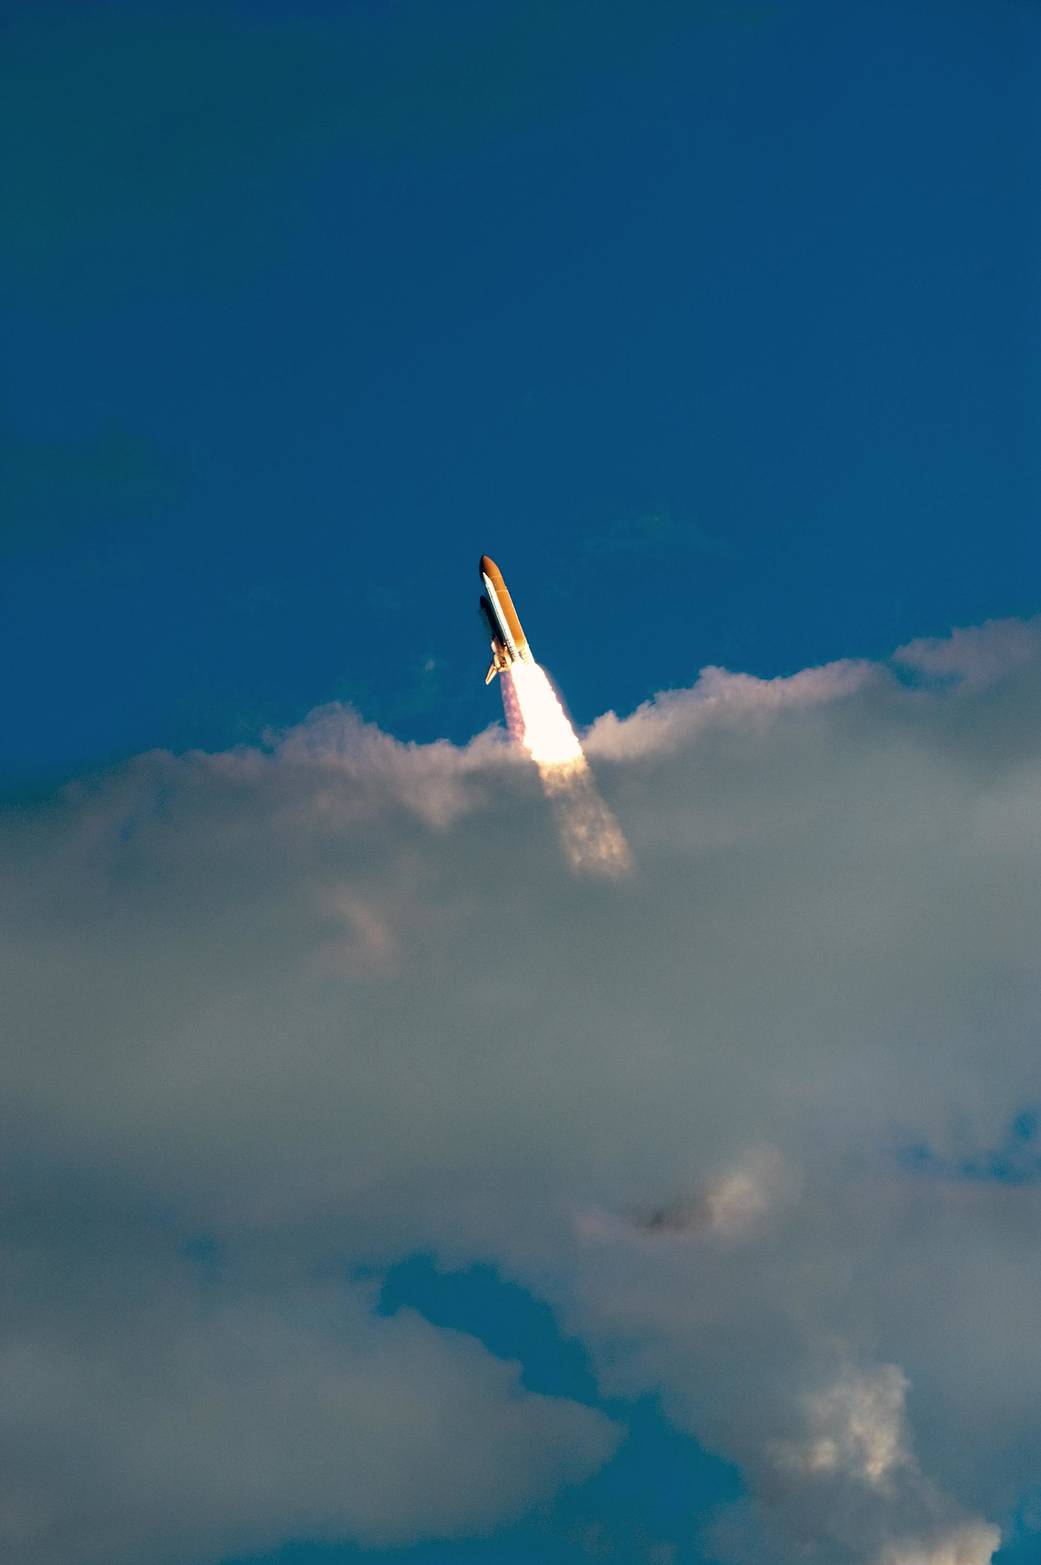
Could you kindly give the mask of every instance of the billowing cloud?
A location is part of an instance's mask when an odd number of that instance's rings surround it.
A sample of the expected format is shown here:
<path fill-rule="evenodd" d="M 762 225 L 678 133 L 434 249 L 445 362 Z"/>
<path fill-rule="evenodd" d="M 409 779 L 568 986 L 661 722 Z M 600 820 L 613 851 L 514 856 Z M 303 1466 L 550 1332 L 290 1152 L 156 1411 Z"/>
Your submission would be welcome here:
<path fill-rule="evenodd" d="M 749 1496 L 717 1525 L 716 1547 L 758 1565 L 814 1556 L 825 1565 L 986 1565 L 1001 1521 L 1035 1477 L 1041 1156 L 1032 1118 L 1041 994 L 1035 942 L 1041 914 L 1041 659 L 1014 625 L 974 632 L 971 653 L 916 652 L 917 682 L 859 662 L 767 682 L 712 669 L 695 685 L 594 725 L 586 745 L 598 783 L 633 847 L 635 869 L 625 880 L 588 882 L 569 872 L 533 770 L 494 732 L 465 747 L 404 745 L 331 707 L 259 750 L 149 756 L 0 822 L 5 1178 L 0 1428 L 12 1456 L 0 1496 L 0 1541 L 29 1565 L 149 1565 L 176 1491 L 179 1554 L 211 1559 L 294 1535 L 394 1540 L 486 1528 L 604 1461 L 618 1432 L 591 1410 L 518 1391 L 514 1374 L 476 1344 L 412 1318 L 375 1319 L 366 1285 L 335 1281 L 423 1247 L 452 1264 L 487 1259 L 545 1296 L 591 1351 L 605 1392 L 622 1399 L 655 1389 L 678 1426 L 740 1465 Z M 221 1486 L 192 1447 L 201 1432 L 243 1454 Z M 191 1258 L 202 1233 L 221 1259 L 211 1270 Z"/>
<path fill-rule="evenodd" d="M 1041 618 L 1028 621 L 1013 620 L 988 623 L 982 626 L 955 629 L 949 637 L 941 639 L 920 638 L 897 650 L 893 657 L 896 663 L 923 676 L 934 679 L 956 679 L 978 687 L 1006 678 L 1011 669 L 1026 667 L 1036 662 L 1041 654 Z"/>
<path fill-rule="evenodd" d="M 140 1253 L 123 1269 L 97 1264 L 72 1274 L 76 1290 L 65 1302 L 47 1297 L 41 1320 L 31 1308 L 6 1323 L 1 1359 L 0 1449 L 4 1453 L 0 1530 L 7 1557 L 40 1562 L 180 1561 L 272 1547 L 293 1534 L 397 1545 L 420 1537 L 482 1530 L 597 1468 L 612 1451 L 618 1434 L 601 1414 L 569 1402 L 521 1392 L 516 1367 L 495 1359 L 471 1338 L 435 1329 L 408 1311 L 386 1320 L 372 1314 L 371 1298 L 328 1286 L 201 1295 L 184 1268 L 140 1267 Z M 5 1271 L 18 1264 L 18 1253 L 8 1250 Z"/>
<path fill-rule="evenodd" d="M 998 1530 L 990 1525 L 966 1524 L 926 1542 L 905 1542 L 887 1546 L 879 1565 L 988 1565 L 1000 1541 Z"/>
<path fill-rule="evenodd" d="M 805 1476 L 842 1473 L 876 1490 L 890 1486 L 894 1473 L 910 1463 L 904 1423 L 905 1376 L 893 1365 L 884 1365 L 870 1375 L 847 1373 L 823 1390 L 805 1398 L 807 1434 L 799 1440 L 778 1443 L 773 1452 L 778 1465 Z"/>

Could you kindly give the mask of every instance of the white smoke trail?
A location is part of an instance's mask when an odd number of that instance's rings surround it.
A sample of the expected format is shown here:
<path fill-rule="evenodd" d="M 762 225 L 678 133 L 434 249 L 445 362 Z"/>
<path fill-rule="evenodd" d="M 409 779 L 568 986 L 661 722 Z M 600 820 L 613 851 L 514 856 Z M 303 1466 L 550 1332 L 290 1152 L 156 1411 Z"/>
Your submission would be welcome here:
<path fill-rule="evenodd" d="M 533 662 L 516 662 L 499 677 L 509 733 L 522 744 L 536 764 L 547 796 L 552 801 L 565 854 L 574 872 L 615 877 L 628 873 L 632 866 L 631 853 L 617 820 L 598 792 L 575 731 L 541 667 Z"/>

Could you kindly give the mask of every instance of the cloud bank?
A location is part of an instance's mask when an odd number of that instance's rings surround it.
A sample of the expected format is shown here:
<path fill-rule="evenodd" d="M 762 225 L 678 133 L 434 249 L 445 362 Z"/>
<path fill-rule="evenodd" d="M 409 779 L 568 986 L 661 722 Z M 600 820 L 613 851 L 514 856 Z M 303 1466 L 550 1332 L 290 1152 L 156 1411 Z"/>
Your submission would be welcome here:
<path fill-rule="evenodd" d="M 261 750 L 149 756 L 0 819 L 0 981 L 4 993 L 0 1545 L 29 1565 L 123 1565 L 220 1557 L 301 1536 L 389 1542 L 483 1531 L 595 1471 L 618 1444 L 624 1419 L 530 1392 L 479 1343 L 407 1315 L 374 1315 L 375 1281 L 348 1280 L 423 1247 L 452 1265 L 487 1259 L 546 1298 L 591 1351 L 606 1395 L 657 1393 L 677 1425 L 741 1466 L 748 1497 L 706 1524 L 718 1557 L 770 1565 L 986 1565 L 1003 1521 L 1035 1478 L 1041 1150 L 1035 1131 L 1041 894 L 1041 633 L 1036 623 L 990 626 L 901 650 L 890 667 L 849 662 L 767 682 L 714 669 L 623 719 L 607 714 L 585 739 L 597 781 L 632 845 L 636 868 L 624 882 L 588 883 L 568 873 L 533 769 L 493 730 L 464 747 L 402 745 L 341 708 L 324 708 Z"/>

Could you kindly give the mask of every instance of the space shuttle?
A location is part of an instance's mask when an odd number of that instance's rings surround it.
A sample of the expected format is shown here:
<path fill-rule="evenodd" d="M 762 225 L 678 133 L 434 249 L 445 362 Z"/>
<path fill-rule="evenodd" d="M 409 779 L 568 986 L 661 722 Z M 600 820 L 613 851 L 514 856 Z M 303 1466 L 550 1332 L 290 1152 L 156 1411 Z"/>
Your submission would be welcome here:
<path fill-rule="evenodd" d="M 492 660 L 486 676 L 486 685 L 517 662 L 534 662 L 533 657 L 511 597 L 499 568 L 489 556 L 482 555 L 479 566 L 483 589 L 480 601 L 481 612 L 487 624 L 491 640 Z"/>

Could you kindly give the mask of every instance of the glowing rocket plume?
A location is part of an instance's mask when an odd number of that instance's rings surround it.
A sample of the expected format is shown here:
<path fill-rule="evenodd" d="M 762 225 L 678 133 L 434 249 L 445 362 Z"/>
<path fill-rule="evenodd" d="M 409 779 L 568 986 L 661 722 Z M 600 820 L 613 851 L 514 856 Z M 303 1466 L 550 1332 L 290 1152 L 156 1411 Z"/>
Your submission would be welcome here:
<path fill-rule="evenodd" d="M 572 868 L 578 872 L 613 875 L 625 873 L 631 866 L 631 855 L 619 825 L 597 791 L 576 734 L 542 668 L 536 663 L 512 598 L 499 567 L 489 555 L 482 555 L 478 566 L 482 584 L 480 607 L 490 638 L 492 657 L 485 683 L 499 678 L 509 732 L 522 744 L 536 764 L 547 795 L 553 804 L 564 849 Z"/>
<path fill-rule="evenodd" d="M 510 732 L 526 749 L 538 766 L 552 767 L 569 765 L 583 760 L 583 753 L 576 734 L 542 668 L 532 661 L 514 664 L 501 681 L 507 722 Z"/>
<path fill-rule="evenodd" d="M 572 869 L 580 873 L 615 876 L 627 873 L 631 867 L 631 854 L 619 824 L 597 790 L 575 731 L 541 667 L 532 660 L 517 662 L 501 673 L 500 681 L 507 724 L 512 735 L 522 744 L 538 767 L 545 792 L 553 803 L 564 850 Z"/>

